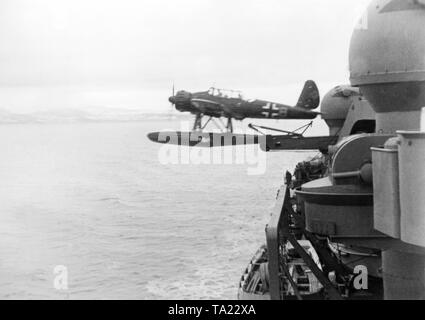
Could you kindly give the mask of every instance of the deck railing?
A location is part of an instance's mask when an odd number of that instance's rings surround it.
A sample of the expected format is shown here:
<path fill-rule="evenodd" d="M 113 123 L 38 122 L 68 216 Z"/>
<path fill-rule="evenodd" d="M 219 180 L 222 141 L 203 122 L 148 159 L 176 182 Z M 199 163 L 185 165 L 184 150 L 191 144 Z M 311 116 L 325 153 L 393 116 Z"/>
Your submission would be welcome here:
<path fill-rule="evenodd" d="M 289 241 L 297 252 L 313 273 L 325 289 L 330 299 L 340 300 L 341 296 L 337 290 L 330 281 L 319 268 L 308 253 L 304 250 L 295 237 L 290 231 L 290 212 L 293 212 L 291 203 L 290 190 L 287 186 L 282 186 L 278 193 L 275 205 L 270 222 L 266 227 L 266 235 L 268 256 L 269 280 L 269 285 L 270 295 L 272 300 L 282 300 L 285 298 L 284 289 L 282 285 L 284 276 L 292 287 L 296 297 L 302 301 L 302 297 L 298 290 L 297 286 L 294 282 L 285 263 L 282 259 L 283 246 Z M 309 233 L 304 231 L 308 239 L 314 236 Z M 329 261 L 329 257 L 325 260 Z"/>

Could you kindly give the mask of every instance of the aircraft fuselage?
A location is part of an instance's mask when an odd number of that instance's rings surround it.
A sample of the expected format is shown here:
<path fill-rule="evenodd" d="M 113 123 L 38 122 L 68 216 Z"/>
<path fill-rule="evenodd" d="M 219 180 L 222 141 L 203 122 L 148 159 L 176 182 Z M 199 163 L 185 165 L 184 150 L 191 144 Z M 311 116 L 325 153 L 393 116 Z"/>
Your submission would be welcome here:
<path fill-rule="evenodd" d="M 201 114 L 205 116 L 215 117 L 219 118 L 224 117 L 238 120 L 242 120 L 246 118 L 261 119 L 314 119 L 319 113 L 299 107 L 293 107 L 286 105 L 263 100 L 258 100 L 248 101 L 241 98 L 231 98 L 212 95 L 207 92 L 193 93 L 181 91 L 175 96 L 169 99 L 175 106 L 178 111 L 185 112 L 189 112 L 196 115 Z"/>

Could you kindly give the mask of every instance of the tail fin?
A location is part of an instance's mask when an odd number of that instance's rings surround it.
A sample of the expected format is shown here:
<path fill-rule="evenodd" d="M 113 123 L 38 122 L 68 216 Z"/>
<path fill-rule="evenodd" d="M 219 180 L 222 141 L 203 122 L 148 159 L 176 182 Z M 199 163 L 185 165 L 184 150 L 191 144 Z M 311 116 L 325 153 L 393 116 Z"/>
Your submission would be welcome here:
<path fill-rule="evenodd" d="M 311 80 L 307 80 L 304 86 L 304 87 L 297 104 L 296 107 L 312 110 L 316 109 L 319 106 L 320 102 L 320 96 L 318 88 L 315 82 Z"/>

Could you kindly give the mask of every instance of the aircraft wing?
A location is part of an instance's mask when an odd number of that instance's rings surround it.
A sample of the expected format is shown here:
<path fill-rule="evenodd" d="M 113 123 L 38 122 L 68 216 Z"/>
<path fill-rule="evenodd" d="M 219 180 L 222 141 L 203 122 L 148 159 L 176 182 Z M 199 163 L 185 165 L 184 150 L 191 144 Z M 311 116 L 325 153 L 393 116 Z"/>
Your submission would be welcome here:
<path fill-rule="evenodd" d="M 203 99 L 192 99 L 191 101 L 192 105 L 196 107 L 201 113 L 206 114 L 214 114 L 219 116 L 222 114 L 223 110 L 223 106 L 219 103 L 211 100 Z"/>

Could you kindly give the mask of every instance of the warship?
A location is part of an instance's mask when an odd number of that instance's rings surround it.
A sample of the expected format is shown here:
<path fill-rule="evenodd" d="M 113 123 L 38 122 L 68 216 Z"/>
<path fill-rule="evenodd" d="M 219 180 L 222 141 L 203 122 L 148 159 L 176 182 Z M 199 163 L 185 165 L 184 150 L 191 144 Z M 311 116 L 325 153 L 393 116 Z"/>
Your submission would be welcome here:
<path fill-rule="evenodd" d="M 266 245 L 260 248 L 251 261 L 240 279 L 238 297 L 242 300 L 295 300 L 322 299 L 339 300 L 370 299 L 405 300 L 425 299 L 425 126 L 421 127 L 422 111 L 425 104 L 425 0 L 372 0 L 352 36 L 349 55 L 350 84 L 338 86 L 325 95 L 321 103 L 321 114 L 329 129 L 329 137 L 335 140 L 326 147 L 321 146 L 318 156 L 298 164 L 292 173 L 286 172 L 269 222 L 266 227 Z M 268 142 L 268 148 L 279 149 L 272 140 Z"/>
<path fill-rule="evenodd" d="M 295 168 L 287 168 L 265 234 L 266 244 L 257 251 L 239 280 L 238 298 L 242 300 L 295 300 L 320 299 L 343 300 L 368 299 L 425 299 L 425 172 L 425 0 L 372 0 L 353 32 L 349 52 L 350 83 L 335 87 L 321 99 L 314 81 L 307 81 L 298 104 L 294 107 L 262 101 L 254 103 L 218 98 L 211 94 L 201 93 L 201 98 L 183 91 L 169 98 L 179 111 L 189 110 L 197 116 L 193 132 L 155 132 L 147 135 L 153 142 L 209 148 L 253 144 L 260 144 L 262 151 L 317 150 L 316 156 L 297 164 Z M 203 115 L 236 119 L 242 105 L 245 112 L 243 118 L 265 117 L 273 119 L 275 114 L 288 115 L 288 111 L 303 110 L 292 118 L 305 119 L 320 115 L 328 126 L 329 135 L 309 138 L 303 135 L 308 125 L 301 128 L 302 133 L 274 129 L 286 135 L 265 135 L 260 129 L 273 129 L 268 127 L 248 126 L 262 135 L 234 134 L 230 124 L 224 133 L 204 133 L 205 125 L 198 123 Z M 320 104 L 320 112 L 312 111 Z"/>

